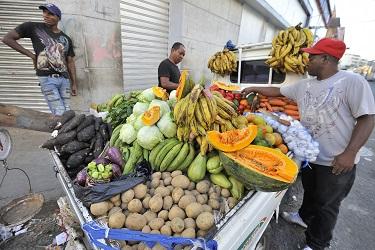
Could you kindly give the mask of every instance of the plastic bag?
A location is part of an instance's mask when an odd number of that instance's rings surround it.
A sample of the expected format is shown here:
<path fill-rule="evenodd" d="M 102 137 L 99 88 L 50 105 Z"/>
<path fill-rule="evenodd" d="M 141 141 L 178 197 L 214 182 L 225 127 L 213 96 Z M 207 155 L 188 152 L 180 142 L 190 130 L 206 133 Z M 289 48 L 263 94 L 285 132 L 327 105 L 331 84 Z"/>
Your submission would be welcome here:
<path fill-rule="evenodd" d="M 141 183 L 143 183 L 149 179 L 152 173 L 151 167 L 148 162 L 142 161 L 135 166 L 135 172 L 125 175 L 123 175 L 117 179 L 108 183 L 97 185 L 90 187 L 83 187 L 77 184 L 73 186 L 77 198 L 81 200 L 85 206 L 89 206 L 93 203 L 95 203 L 107 200 L 118 194 L 122 193 L 128 190 Z"/>

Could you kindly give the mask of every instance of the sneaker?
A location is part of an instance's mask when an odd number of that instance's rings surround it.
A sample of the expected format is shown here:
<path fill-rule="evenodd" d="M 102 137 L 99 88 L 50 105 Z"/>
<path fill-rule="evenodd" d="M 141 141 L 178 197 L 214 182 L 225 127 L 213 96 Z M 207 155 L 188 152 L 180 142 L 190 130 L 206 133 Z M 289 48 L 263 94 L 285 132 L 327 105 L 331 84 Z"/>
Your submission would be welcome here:
<path fill-rule="evenodd" d="M 281 215 L 284 220 L 290 223 L 296 224 L 301 226 L 302 227 L 306 229 L 308 227 L 306 223 L 303 221 L 301 217 L 300 217 L 298 212 L 282 212 L 282 214 Z"/>
<path fill-rule="evenodd" d="M 307 245 L 306 244 L 302 250 L 314 250 L 312 248 Z"/>

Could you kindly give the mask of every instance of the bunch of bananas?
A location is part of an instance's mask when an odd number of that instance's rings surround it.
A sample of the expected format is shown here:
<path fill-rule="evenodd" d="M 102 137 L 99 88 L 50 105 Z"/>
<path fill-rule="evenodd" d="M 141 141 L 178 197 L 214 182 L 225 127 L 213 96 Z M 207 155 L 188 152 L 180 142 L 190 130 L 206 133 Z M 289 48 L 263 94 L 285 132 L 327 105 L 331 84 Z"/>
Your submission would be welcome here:
<path fill-rule="evenodd" d="M 178 140 L 188 142 L 186 141 L 193 142 L 194 140 L 200 145 L 200 154 L 205 155 L 208 151 L 212 151 L 212 146 L 208 144 L 206 137 L 207 131 L 216 130 L 222 132 L 235 129 L 243 126 L 241 122 L 237 122 L 238 115 L 233 103 L 227 100 L 218 92 L 211 92 L 207 89 L 203 89 L 198 83 L 188 95 L 177 102 L 174 111 L 174 116 L 177 127 L 177 136 Z"/>
<path fill-rule="evenodd" d="M 305 74 L 305 68 L 308 62 L 308 53 L 300 51 L 301 48 L 310 47 L 313 42 L 313 35 L 311 31 L 307 28 L 303 28 L 299 25 L 290 27 L 285 30 L 281 30 L 273 39 L 272 44 L 271 58 L 267 59 L 266 63 L 276 71 L 287 72 L 293 72 L 299 74 Z"/>
<path fill-rule="evenodd" d="M 223 51 L 220 51 L 216 53 L 209 59 L 208 63 L 208 67 L 211 71 L 211 72 L 222 75 L 222 76 L 227 75 L 231 73 L 236 71 L 237 65 L 237 58 L 235 54 L 231 51 L 225 48 Z"/>

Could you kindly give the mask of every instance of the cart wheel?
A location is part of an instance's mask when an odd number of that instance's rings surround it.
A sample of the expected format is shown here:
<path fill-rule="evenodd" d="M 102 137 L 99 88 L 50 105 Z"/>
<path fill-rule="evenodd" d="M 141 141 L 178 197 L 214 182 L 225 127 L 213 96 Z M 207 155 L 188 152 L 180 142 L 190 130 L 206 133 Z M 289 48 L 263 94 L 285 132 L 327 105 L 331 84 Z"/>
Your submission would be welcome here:
<path fill-rule="evenodd" d="M 268 247 L 268 240 L 266 235 L 264 233 L 258 242 L 255 248 L 255 250 L 266 250 L 270 249 Z"/>

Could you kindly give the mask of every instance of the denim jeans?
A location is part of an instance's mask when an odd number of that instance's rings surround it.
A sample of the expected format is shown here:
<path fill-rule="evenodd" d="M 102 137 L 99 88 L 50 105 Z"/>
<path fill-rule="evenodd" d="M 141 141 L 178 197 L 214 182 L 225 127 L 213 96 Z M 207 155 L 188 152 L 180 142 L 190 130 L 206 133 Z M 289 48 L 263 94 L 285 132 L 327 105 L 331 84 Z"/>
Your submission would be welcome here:
<path fill-rule="evenodd" d="M 69 79 L 62 77 L 54 77 L 44 76 L 39 78 L 40 84 L 42 92 L 46 100 L 50 110 L 54 115 L 62 115 L 66 110 L 70 110 L 70 83 Z"/>
<path fill-rule="evenodd" d="M 329 245 L 339 212 L 339 208 L 342 201 L 349 193 L 355 180 L 356 166 L 349 172 L 338 175 L 332 174 L 332 167 L 318 165 L 310 163 L 311 168 L 304 168 L 302 171 L 302 183 L 304 191 L 303 203 L 298 213 L 308 226 L 306 233 L 306 244 L 315 250 L 322 250 Z"/>

